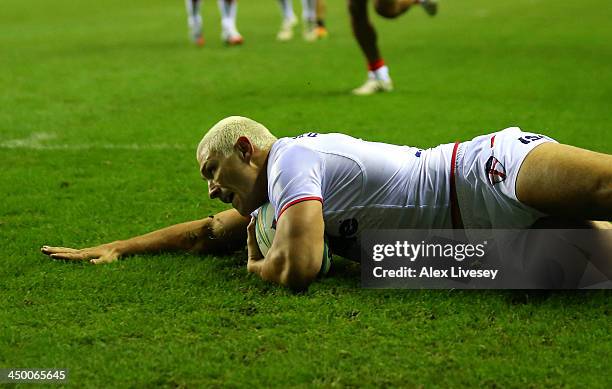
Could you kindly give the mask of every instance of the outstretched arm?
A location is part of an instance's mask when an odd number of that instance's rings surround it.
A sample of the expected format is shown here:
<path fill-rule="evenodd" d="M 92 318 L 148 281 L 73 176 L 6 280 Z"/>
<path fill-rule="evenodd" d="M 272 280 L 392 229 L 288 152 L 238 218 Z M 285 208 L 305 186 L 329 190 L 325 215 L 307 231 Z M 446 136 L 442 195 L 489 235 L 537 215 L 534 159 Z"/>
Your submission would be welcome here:
<path fill-rule="evenodd" d="M 204 219 L 178 224 L 122 241 L 117 241 L 89 248 L 79 249 L 44 246 L 40 250 L 54 259 L 77 260 L 87 260 L 95 264 L 109 263 L 123 257 L 132 255 L 173 251 L 182 251 L 194 253 L 214 253 L 229 252 L 244 246 L 246 239 L 246 229 L 249 220 L 241 215 L 234 209 L 230 209 Z"/>

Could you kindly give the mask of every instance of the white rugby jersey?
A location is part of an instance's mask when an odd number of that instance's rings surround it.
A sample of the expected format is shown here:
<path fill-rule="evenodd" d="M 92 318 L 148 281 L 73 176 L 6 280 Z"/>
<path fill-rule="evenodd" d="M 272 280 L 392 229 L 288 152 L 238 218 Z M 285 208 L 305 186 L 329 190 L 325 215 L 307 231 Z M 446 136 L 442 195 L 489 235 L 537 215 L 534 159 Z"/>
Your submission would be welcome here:
<path fill-rule="evenodd" d="M 339 238 L 358 238 L 362 231 L 367 229 L 432 228 L 452 228 L 450 209 L 450 188 L 449 179 L 453 144 L 448 144 L 425 150 L 412 147 L 370 142 L 337 133 L 328 134 L 308 133 L 294 138 L 282 138 L 274 143 L 269 154 L 267 170 L 269 200 L 276 211 L 277 221 L 287 208 L 298 202 L 313 199 L 321 201 L 326 235 Z"/>

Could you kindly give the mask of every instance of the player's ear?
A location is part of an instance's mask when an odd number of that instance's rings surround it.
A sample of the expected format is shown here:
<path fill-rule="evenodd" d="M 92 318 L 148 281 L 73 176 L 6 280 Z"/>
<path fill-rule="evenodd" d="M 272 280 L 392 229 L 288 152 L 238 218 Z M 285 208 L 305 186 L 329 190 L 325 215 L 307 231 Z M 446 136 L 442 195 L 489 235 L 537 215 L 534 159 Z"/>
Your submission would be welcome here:
<path fill-rule="evenodd" d="M 234 148 L 239 154 L 241 158 L 244 162 L 249 162 L 252 157 L 253 153 L 253 146 L 250 140 L 245 136 L 240 136 L 236 142 Z"/>

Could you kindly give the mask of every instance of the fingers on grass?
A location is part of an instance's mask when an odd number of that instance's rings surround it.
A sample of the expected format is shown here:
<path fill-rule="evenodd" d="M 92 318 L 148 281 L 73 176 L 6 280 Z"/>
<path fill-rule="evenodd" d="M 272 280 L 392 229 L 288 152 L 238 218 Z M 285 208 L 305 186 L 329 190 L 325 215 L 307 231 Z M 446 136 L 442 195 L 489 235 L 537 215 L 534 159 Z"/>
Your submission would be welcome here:
<path fill-rule="evenodd" d="M 42 252 L 46 254 L 67 253 L 74 253 L 79 251 L 79 250 L 71 248 L 60 247 L 44 246 L 41 249 Z"/>
<path fill-rule="evenodd" d="M 83 260 L 88 258 L 83 254 L 74 252 L 60 252 L 58 253 L 54 253 L 50 254 L 51 257 L 55 259 L 72 260 Z"/>
<path fill-rule="evenodd" d="M 89 261 L 92 264 L 96 264 L 96 265 L 114 262 L 115 261 L 118 259 L 116 256 L 105 256 L 98 258 L 94 258 Z"/>

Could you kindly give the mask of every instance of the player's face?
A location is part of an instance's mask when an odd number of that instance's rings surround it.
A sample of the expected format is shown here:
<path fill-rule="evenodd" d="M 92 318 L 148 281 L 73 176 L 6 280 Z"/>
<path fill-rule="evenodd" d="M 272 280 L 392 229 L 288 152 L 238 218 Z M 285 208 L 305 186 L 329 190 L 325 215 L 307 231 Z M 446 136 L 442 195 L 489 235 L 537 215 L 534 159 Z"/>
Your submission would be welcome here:
<path fill-rule="evenodd" d="M 235 150 L 231 155 L 225 156 L 213 152 L 205 159 L 200 167 L 202 176 L 208 183 L 210 199 L 218 198 L 225 203 L 231 203 L 234 208 L 242 215 L 247 216 L 264 202 L 266 194 L 264 189 L 263 200 L 262 199 L 261 188 L 257 184 L 259 172 L 258 168 L 244 159 L 240 152 Z"/>

